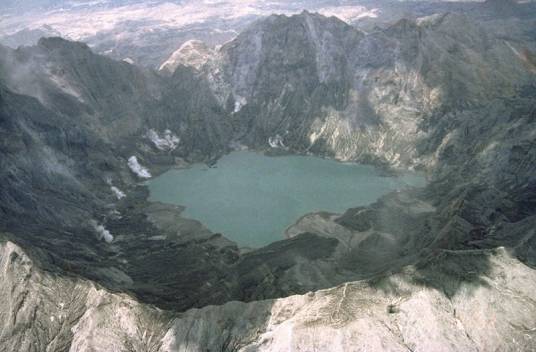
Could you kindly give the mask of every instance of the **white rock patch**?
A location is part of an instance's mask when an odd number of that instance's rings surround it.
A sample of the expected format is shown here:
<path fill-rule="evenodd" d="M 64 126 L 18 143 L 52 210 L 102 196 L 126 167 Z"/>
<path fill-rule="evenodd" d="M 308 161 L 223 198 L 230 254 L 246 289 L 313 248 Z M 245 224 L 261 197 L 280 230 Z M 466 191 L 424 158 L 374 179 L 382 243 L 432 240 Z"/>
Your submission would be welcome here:
<path fill-rule="evenodd" d="M 195 69 L 200 70 L 211 58 L 215 53 L 215 51 L 202 41 L 196 40 L 190 40 L 186 42 L 176 51 L 160 66 L 159 70 L 164 72 L 173 73 L 179 65 L 182 65 L 195 68 Z"/>
<path fill-rule="evenodd" d="M 160 136 L 155 130 L 151 129 L 147 132 L 146 137 L 152 141 L 156 148 L 163 151 L 170 151 L 175 150 L 180 142 L 180 138 L 173 134 L 169 129 L 165 130 L 163 136 Z"/>
<path fill-rule="evenodd" d="M 111 186 L 111 190 L 114 194 L 118 200 L 122 200 L 121 199 L 126 197 L 126 194 L 123 192 L 118 188 L 114 186 Z"/>
<path fill-rule="evenodd" d="M 139 164 L 138 160 L 136 156 L 131 156 L 128 160 L 128 165 L 132 172 L 136 174 L 138 177 L 143 178 L 151 178 L 152 176 L 148 170 L 148 169 Z"/>
<path fill-rule="evenodd" d="M 240 144 L 242 143 L 235 141 L 231 141 L 233 142 L 230 142 L 229 146 L 232 150 L 237 151 L 243 151 L 248 150 L 248 147 L 246 145 Z"/>
<path fill-rule="evenodd" d="M 102 225 L 98 225 L 95 221 L 93 225 L 95 227 L 94 228 L 97 233 L 97 237 L 99 240 L 103 240 L 107 243 L 111 243 L 114 239 L 114 236 Z"/>
<path fill-rule="evenodd" d="M 269 137 L 268 142 L 271 148 L 286 148 L 286 147 L 283 142 L 283 138 L 278 134 L 277 135 L 273 137 Z"/>
<path fill-rule="evenodd" d="M 246 98 L 242 97 L 237 95 L 236 97 L 235 95 L 235 103 L 233 113 L 238 113 L 242 108 L 244 106 L 248 103 L 247 102 Z"/>

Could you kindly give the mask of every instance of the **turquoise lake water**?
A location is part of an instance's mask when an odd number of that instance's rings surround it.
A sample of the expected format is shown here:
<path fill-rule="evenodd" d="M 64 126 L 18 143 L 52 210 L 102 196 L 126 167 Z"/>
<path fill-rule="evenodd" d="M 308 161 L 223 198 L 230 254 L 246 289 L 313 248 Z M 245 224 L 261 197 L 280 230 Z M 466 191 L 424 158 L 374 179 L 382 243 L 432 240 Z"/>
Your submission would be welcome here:
<path fill-rule="evenodd" d="M 211 230 L 223 234 L 243 247 L 260 247 L 281 239 L 286 228 L 308 212 L 325 211 L 339 213 L 349 208 L 369 204 L 391 191 L 410 186 L 423 186 L 426 179 L 416 174 L 407 174 L 397 177 L 380 176 L 374 167 L 364 165 L 338 162 L 310 156 L 291 156 L 269 157 L 253 152 L 241 151 L 232 153 L 221 158 L 213 169 L 203 164 L 197 164 L 188 169 L 171 170 L 148 182 L 151 200 L 186 206 L 183 216 L 201 221 Z"/>

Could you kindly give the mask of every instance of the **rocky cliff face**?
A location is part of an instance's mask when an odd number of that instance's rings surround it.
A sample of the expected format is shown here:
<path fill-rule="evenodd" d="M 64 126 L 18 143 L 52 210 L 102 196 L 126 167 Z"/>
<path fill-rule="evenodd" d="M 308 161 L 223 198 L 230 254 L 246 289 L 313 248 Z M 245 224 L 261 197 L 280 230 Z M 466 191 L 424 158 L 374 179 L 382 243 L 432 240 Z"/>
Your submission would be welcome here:
<path fill-rule="evenodd" d="M 454 108 L 463 109 L 496 96 L 510 96 L 515 93 L 515 85 L 520 86 L 527 81 L 526 71 L 507 43 L 491 36 L 465 16 L 454 14 L 438 15 L 418 20 L 402 20 L 387 29 L 365 34 L 337 19 L 304 12 L 293 17 L 273 16 L 251 27 L 222 49 L 212 66 L 208 65 L 208 76 L 216 93 L 230 108 L 237 129 L 235 138 L 246 144 L 258 147 L 268 147 L 270 139 L 278 138 L 282 144 L 294 151 L 326 154 L 342 160 L 378 161 L 401 167 L 420 165 L 414 142 L 426 137 L 419 125 L 427 116 Z"/>
<path fill-rule="evenodd" d="M 0 226 L 0 288 L 2 292 L 0 350 L 42 351 L 89 350 L 161 351 L 346 350 L 532 350 L 536 311 L 534 292 L 536 193 L 536 84 L 533 72 L 518 47 L 532 47 L 525 37 L 516 41 L 495 36 L 463 16 L 449 14 L 399 22 L 388 28 L 365 34 L 338 20 L 306 12 L 292 17 L 272 16 L 252 26 L 234 40 L 201 60 L 163 75 L 93 54 L 86 45 L 57 39 L 41 40 L 38 46 L 13 50 L 0 47 Z M 147 202 L 147 190 L 138 182 L 172 167 L 195 161 L 212 162 L 238 142 L 254 149 L 326 155 L 343 160 L 367 161 L 398 168 L 421 168 L 430 179 L 428 187 L 390 194 L 369 207 L 350 209 L 343 214 L 307 214 L 287 230 L 288 239 L 245 253 L 219 234 L 213 234 L 198 222 L 181 217 L 181 208 Z"/>

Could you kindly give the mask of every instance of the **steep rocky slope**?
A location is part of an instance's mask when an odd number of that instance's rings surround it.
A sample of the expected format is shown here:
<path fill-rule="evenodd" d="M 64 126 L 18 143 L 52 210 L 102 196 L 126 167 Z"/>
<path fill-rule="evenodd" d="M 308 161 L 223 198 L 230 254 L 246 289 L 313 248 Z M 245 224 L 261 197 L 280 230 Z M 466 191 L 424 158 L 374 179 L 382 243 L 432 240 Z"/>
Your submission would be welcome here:
<path fill-rule="evenodd" d="M 6 299 L 1 302 L 2 331 L 0 339 L 2 351 L 269 351 L 303 350 L 318 351 L 378 350 L 399 351 L 415 350 L 454 351 L 528 351 L 534 347 L 536 305 L 533 294 L 536 272 L 511 257 L 507 250 L 443 251 L 437 253 L 422 267 L 409 267 L 398 274 L 369 281 L 350 283 L 331 289 L 297 296 L 251 303 L 232 302 L 216 307 L 208 307 L 179 314 L 162 311 L 140 303 L 125 295 L 111 293 L 89 281 L 42 271 L 40 263 L 30 257 L 19 247 L 10 242 L 0 244 L 1 292 Z M 485 265 L 484 274 L 473 271 Z"/>
<path fill-rule="evenodd" d="M 275 140 L 294 151 L 326 154 L 342 160 L 378 161 L 401 167 L 416 166 L 419 162 L 414 141 L 425 138 L 418 124 L 427 116 L 453 108 L 463 109 L 497 96 L 510 97 L 527 79 L 526 70 L 507 43 L 491 36 L 466 16 L 454 14 L 437 15 L 419 20 L 402 20 L 387 29 L 365 34 L 337 19 L 304 12 L 292 17 L 272 16 L 250 28 L 222 48 L 213 66 L 208 66 L 207 77 L 212 80 L 215 93 L 231 107 L 239 141 L 258 147 L 267 146 L 270 140 Z"/>
<path fill-rule="evenodd" d="M 176 51 L 160 66 L 159 71 L 165 74 L 173 73 L 179 65 L 189 66 L 199 70 L 214 54 L 213 50 L 208 45 L 201 41 L 197 40 L 191 40 L 183 44 L 177 51 Z"/>
<path fill-rule="evenodd" d="M 93 54 L 85 45 L 57 39 L 42 40 L 38 47 L 3 52 L 1 69 L 3 82 L 0 90 L 1 172 L 1 207 L 0 228 L 9 231 L 18 242 L 47 249 L 57 265 L 96 280 L 113 289 L 133 290 L 153 301 L 163 299 L 185 307 L 190 306 L 200 298 L 174 287 L 178 281 L 191 282 L 193 292 L 198 292 L 204 281 L 167 278 L 164 286 L 151 284 L 165 277 L 156 263 L 166 260 L 171 276 L 195 275 L 191 268 L 181 263 L 188 260 L 192 267 L 198 267 L 208 281 L 225 276 L 225 265 L 238 249 L 229 242 L 213 236 L 198 223 L 186 220 L 185 231 L 195 233 L 196 242 L 183 240 L 153 241 L 149 237 L 163 234 L 145 215 L 147 192 L 136 185 L 141 178 L 129 169 L 129 161 L 134 156 L 141 167 L 151 163 L 152 171 L 182 163 L 184 157 L 207 161 L 227 148 L 211 126 L 218 126 L 219 110 L 208 89 L 187 70 L 175 73 L 175 81 L 165 82 L 154 74 L 144 72 L 126 63 L 116 62 Z M 180 141 L 180 146 L 161 144 L 169 128 L 171 141 Z M 208 259 L 198 254 L 208 251 L 214 252 L 214 256 Z M 189 299 L 177 300 L 177 294 L 188 295 Z M 223 300 L 228 299 L 228 295 L 216 293 Z M 175 255 L 183 250 L 185 255 Z"/>
<path fill-rule="evenodd" d="M 0 47 L 0 229 L 1 290 L 8 299 L 0 305 L 3 326 L 0 338 L 0 350 L 41 351 L 123 350 L 128 351 L 301 350 L 529 350 L 534 348 L 535 307 L 534 282 L 536 227 L 536 81 L 532 70 L 515 49 L 519 42 L 531 46 L 524 36 L 514 43 L 487 32 L 466 17 L 452 14 L 405 21 L 367 34 L 336 19 L 305 12 L 293 17 L 272 16 L 253 25 L 236 39 L 189 67 L 181 65 L 165 76 L 93 54 L 86 45 L 55 38 L 41 40 L 38 46 L 13 50 Z M 193 161 L 212 162 L 239 143 L 259 150 L 317 154 L 399 168 L 421 168 L 431 180 L 427 187 L 390 194 L 369 207 L 350 209 L 343 214 L 307 214 L 286 231 L 288 239 L 245 253 L 219 234 L 213 234 L 198 222 L 181 217 L 182 208 L 147 202 L 147 189 L 138 183 L 173 166 L 182 167 Z"/>

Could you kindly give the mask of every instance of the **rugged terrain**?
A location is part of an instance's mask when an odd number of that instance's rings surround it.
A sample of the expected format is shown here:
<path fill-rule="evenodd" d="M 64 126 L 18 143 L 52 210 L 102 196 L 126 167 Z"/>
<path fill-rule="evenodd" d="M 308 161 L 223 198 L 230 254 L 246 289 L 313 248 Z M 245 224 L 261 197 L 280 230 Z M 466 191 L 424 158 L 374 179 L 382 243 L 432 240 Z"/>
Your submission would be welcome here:
<path fill-rule="evenodd" d="M 87 45 L 58 38 L 41 39 L 36 46 L 13 49 L 0 46 L 0 262 L 1 317 L 0 350 L 47 351 L 83 350 L 168 351 L 338 350 L 437 351 L 530 350 L 536 348 L 536 298 L 534 294 L 536 255 L 536 83 L 534 65 L 534 32 L 508 21 L 517 31 L 489 31 L 491 22 L 453 13 L 401 20 L 366 33 L 332 17 L 305 12 L 290 17 L 275 15 L 254 23 L 234 40 L 215 50 L 196 42 L 179 50 L 161 73 L 95 54 Z M 193 162 L 214 163 L 224 152 L 244 147 L 271 153 L 309 153 L 344 160 L 372 163 L 390 171 L 413 168 L 427 174 L 429 186 L 390 194 L 368 207 L 350 209 L 343 214 L 307 214 L 286 231 L 286 240 L 246 252 L 198 222 L 181 217 L 181 208 L 148 202 L 143 180 L 173 167 L 184 167 Z M 529 15 L 507 14 L 524 23 Z M 507 21 L 494 15 L 495 24 Z"/>
<path fill-rule="evenodd" d="M 92 0 L 4 0 L 0 5 L 0 44 L 12 47 L 35 45 L 41 37 L 60 36 L 69 40 L 85 42 L 97 53 L 119 60 L 126 60 L 145 67 L 158 68 L 184 44 L 192 40 L 201 40 L 211 47 L 222 45 L 233 39 L 247 27 L 257 20 L 273 14 L 291 15 L 300 13 L 304 8 L 328 17 L 334 16 L 366 32 L 388 27 L 402 18 L 416 18 L 448 12 L 465 14 L 480 21 L 492 31 L 497 33 L 502 30 L 509 34 L 521 28 L 534 28 L 534 21 L 530 12 L 534 10 L 534 0 L 489 0 L 484 3 L 480 0 L 452 1 L 345 0 L 298 0 L 294 1 L 276 0 L 270 1 L 256 0 L 197 0 Z M 497 16 L 501 16 L 501 21 L 496 21 Z"/>

